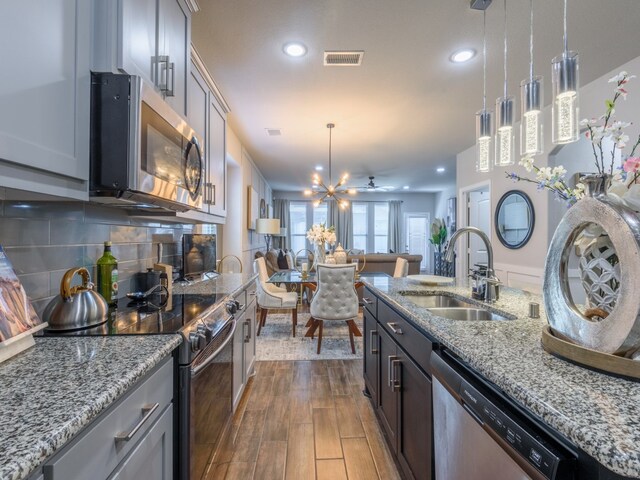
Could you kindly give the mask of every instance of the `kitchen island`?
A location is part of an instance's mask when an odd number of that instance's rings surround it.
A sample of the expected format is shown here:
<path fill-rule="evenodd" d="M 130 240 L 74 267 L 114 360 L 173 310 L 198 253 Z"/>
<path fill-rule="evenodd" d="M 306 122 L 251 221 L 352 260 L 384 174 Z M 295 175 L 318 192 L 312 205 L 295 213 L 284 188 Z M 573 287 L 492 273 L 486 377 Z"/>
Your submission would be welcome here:
<path fill-rule="evenodd" d="M 37 338 L 35 346 L 0 365 L 0 480 L 22 480 L 35 472 L 45 461 L 60 450 L 104 411 L 113 404 L 157 366 L 168 361 L 171 354 L 181 343 L 181 335 L 57 338 L 51 337 Z M 79 464 L 90 460 L 81 459 Z"/>
<path fill-rule="evenodd" d="M 471 289 L 460 287 L 433 287 L 420 285 L 407 279 L 376 278 L 366 282 L 370 291 L 420 330 L 449 350 L 527 411 L 557 432 L 609 470 L 625 477 L 640 478 L 640 384 L 588 370 L 557 358 L 544 351 L 540 342 L 542 328 L 546 321 L 541 297 L 526 292 L 506 288 L 501 291 L 500 299 L 489 308 L 514 320 L 500 321 L 458 321 L 439 317 L 412 302 L 412 295 L 444 294 L 469 301 Z M 541 304 L 540 319 L 528 318 L 528 304 L 533 301 Z"/>

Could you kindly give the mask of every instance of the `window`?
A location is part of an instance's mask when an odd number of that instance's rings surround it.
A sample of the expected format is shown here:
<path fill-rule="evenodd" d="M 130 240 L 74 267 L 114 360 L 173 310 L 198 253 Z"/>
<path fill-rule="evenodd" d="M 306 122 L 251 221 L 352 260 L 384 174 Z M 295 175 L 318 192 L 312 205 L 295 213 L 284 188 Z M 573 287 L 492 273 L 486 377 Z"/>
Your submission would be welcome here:
<path fill-rule="evenodd" d="M 389 206 L 388 202 L 352 202 L 352 209 L 353 231 L 353 248 L 362 250 L 366 253 L 388 253 Z"/>
<path fill-rule="evenodd" d="M 378 203 L 374 204 L 374 252 L 379 253 L 388 253 L 388 239 L 389 217 L 389 204 L 385 202 L 386 203 Z"/>
<path fill-rule="evenodd" d="M 352 209 L 353 231 L 353 248 L 366 252 L 370 249 L 367 248 L 368 226 L 368 204 L 366 203 L 352 202 Z"/>
<path fill-rule="evenodd" d="M 323 223 L 327 226 L 330 226 L 327 221 L 328 213 L 328 206 L 325 202 L 317 207 L 312 206 L 313 210 L 313 224 L 318 224 Z M 309 224 L 309 229 L 311 226 Z"/>
<path fill-rule="evenodd" d="M 306 239 L 307 223 L 307 208 L 308 202 L 290 202 L 290 224 L 291 248 L 294 253 L 306 248 L 307 243 Z"/>
<path fill-rule="evenodd" d="M 291 247 L 294 254 L 301 250 L 308 249 L 312 250 L 312 247 L 306 238 L 307 231 L 311 228 L 312 224 L 321 223 L 327 224 L 328 208 L 326 202 L 314 208 L 312 203 L 307 201 L 290 201 Z M 306 253 L 304 252 L 300 255 L 306 257 Z"/>

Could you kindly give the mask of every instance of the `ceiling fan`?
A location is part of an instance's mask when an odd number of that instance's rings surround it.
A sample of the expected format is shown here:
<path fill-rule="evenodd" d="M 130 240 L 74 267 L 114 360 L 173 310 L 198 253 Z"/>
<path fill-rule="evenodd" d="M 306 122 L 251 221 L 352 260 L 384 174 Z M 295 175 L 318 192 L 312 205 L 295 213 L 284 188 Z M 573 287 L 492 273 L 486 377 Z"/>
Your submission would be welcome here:
<path fill-rule="evenodd" d="M 369 182 L 365 186 L 355 187 L 357 191 L 362 192 L 383 192 L 390 191 L 396 188 L 392 186 L 384 186 L 376 184 L 374 180 L 376 178 L 373 176 L 369 176 Z"/>

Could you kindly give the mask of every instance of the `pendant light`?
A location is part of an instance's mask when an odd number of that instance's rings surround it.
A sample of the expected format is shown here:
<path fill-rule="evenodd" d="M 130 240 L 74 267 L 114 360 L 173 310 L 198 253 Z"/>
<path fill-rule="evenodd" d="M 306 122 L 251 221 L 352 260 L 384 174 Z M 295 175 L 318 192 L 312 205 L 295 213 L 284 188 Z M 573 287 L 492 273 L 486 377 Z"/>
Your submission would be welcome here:
<path fill-rule="evenodd" d="M 515 150 L 515 143 L 513 123 L 514 123 L 514 97 L 508 95 L 507 84 L 507 54 L 508 50 L 507 43 L 507 1 L 504 0 L 504 90 L 503 97 L 499 97 L 496 101 L 497 124 L 496 129 L 495 162 L 496 166 L 506 166 L 514 164 Z"/>
<path fill-rule="evenodd" d="M 533 21 L 534 17 L 533 4 L 533 0 L 530 0 L 530 40 L 529 51 L 530 55 L 529 78 L 521 81 L 521 102 L 522 116 L 520 128 L 520 150 L 522 155 L 531 156 L 540 155 L 543 151 L 543 134 L 542 113 L 541 108 L 543 104 L 543 82 L 541 76 L 534 76 L 533 55 Z"/>
<path fill-rule="evenodd" d="M 567 29 L 567 0 L 564 0 L 563 28 L 564 32 L 564 52 L 552 60 L 552 88 L 553 92 L 552 115 L 553 119 L 552 126 L 552 140 L 554 144 L 565 144 L 574 142 L 579 139 L 579 108 L 578 97 L 579 79 L 578 75 L 579 71 L 578 54 L 568 50 Z"/>
<path fill-rule="evenodd" d="M 345 209 L 350 203 L 342 196 L 345 194 L 352 195 L 356 193 L 354 189 L 343 187 L 348 178 L 348 174 L 344 174 L 340 179 L 338 183 L 334 186 L 332 182 L 332 130 L 336 124 L 330 123 L 326 125 L 329 130 L 329 157 L 328 162 L 329 172 L 329 181 L 327 186 L 317 172 L 312 177 L 312 182 L 314 190 L 308 189 L 303 192 L 305 196 L 311 196 L 317 193 L 321 196 L 313 201 L 313 206 L 318 207 L 323 201 L 334 200 L 340 208 Z"/>
<path fill-rule="evenodd" d="M 486 8 L 489 6 L 483 4 L 483 96 L 483 105 L 482 109 L 476 113 L 476 171 L 482 173 L 486 173 L 490 172 L 493 163 L 491 158 L 492 150 L 492 112 L 486 109 L 486 66 L 487 62 L 486 47 Z"/>

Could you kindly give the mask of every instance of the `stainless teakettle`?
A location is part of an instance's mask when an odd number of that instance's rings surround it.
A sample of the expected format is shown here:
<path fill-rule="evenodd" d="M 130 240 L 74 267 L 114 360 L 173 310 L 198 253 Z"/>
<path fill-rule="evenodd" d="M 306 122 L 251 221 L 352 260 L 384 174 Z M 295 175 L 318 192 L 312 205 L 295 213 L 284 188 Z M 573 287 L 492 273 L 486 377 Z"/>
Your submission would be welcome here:
<path fill-rule="evenodd" d="M 105 300 L 100 294 L 93 290 L 93 285 L 90 281 L 90 273 L 85 267 L 69 269 L 63 276 L 60 287 L 60 295 L 56 297 L 48 304 L 43 313 L 43 320 L 49 323 L 48 330 L 65 331 L 92 327 L 103 323 L 107 320 L 108 306 Z M 77 274 L 82 277 L 82 285 L 71 287 L 72 278 Z"/>

